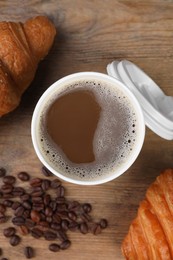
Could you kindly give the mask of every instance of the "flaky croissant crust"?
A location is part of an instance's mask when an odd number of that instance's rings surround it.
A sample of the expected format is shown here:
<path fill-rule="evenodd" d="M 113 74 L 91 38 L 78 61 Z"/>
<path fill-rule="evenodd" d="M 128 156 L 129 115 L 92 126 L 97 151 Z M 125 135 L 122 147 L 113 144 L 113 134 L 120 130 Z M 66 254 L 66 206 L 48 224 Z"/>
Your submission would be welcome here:
<path fill-rule="evenodd" d="M 156 180 L 148 189 L 146 193 L 146 197 L 141 203 L 139 207 L 137 216 L 130 226 L 129 231 L 122 244 L 122 251 L 126 259 L 133 260 L 173 260 L 173 169 L 167 169 L 158 176 Z"/>
<path fill-rule="evenodd" d="M 56 32 L 55 26 L 53 24 L 47 17 L 43 16 L 38 16 L 31 19 L 27 20 L 24 24 L 19 22 L 18 23 L 12 22 L 0 22 L 0 116 L 1 116 L 11 111 L 18 106 L 22 94 L 30 84 L 34 78 L 39 61 L 45 57 L 49 51 L 53 43 Z"/>

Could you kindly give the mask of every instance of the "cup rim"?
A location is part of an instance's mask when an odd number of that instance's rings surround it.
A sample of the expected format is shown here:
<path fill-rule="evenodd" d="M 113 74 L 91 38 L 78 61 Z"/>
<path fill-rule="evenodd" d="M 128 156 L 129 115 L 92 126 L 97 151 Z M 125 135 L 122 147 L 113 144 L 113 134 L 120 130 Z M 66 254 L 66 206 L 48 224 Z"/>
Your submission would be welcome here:
<path fill-rule="evenodd" d="M 134 95 L 123 83 L 116 79 L 106 74 L 98 72 L 92 72 L 89 71 L 85 72 L 79 72 L 68 75 L 58 80 L 48 87 L 48 88 L 41 96 L 38 101 L 36 105 L 32 116 L 31 125 L 31 137 L 34 149 L 39 159 L 47 169 L 49 169 L 53 174 L 61 179 L 71 183 L 82 185 L 93 185 L 102 184 L 110 181 L 118 177 L 127 171 L 137 158 L 142 148 L 145 136 L 145 125 L 144 118 L 142 110 L 138 101 Z M 118 85 L 126 92 L 131 101 L 133 101 L 133 105 L 138 115 L 140 121 L 140 130 L 138 144 L 135 149 L 132 156 L 130 158 L 127 163 L 124 164 L 124 167 L 121 167 L 119 171 L 113 173 L 109 176 L 105 176 L 105 178 L 97 179 L 96 180 L 84 181 L 68 177 L 64 175 L 56 170 L 46 161 L 41 152 L 38 144 L 36 126 L 40 110 L 43 105 L 45 98 L 51 93 L 60 85 L 72 79 L 80 80 L 79 79 L 84 76 L 90 76 L 99 78 L 100 80 L 103 79 Z"/>

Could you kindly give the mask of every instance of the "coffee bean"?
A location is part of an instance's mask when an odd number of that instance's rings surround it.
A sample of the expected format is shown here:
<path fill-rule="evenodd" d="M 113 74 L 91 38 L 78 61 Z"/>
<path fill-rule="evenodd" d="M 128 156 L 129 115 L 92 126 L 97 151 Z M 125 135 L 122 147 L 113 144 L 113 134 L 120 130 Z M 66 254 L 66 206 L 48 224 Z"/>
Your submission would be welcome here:
<path fill-rule="evenodd" d="M 30 200 L 30 195 L 26 193 L 20 196 L 21 201 L 24 201 L 22 202 Z"/>
<path fill-rule="evenodd" d="M 38 223 L 39 222 L 41 217 L 39 212 L 35 210 L 32 210 L 31 213 L 31 218 L 34 222 Z"/>
<path fill-rule="evenodd" d="M 101 228 L 100 224 L 94 223 L 91 227 L 91 232 L 95 235 L 97 235 L 101 233 Z"/>
<path fill-rule="evenodd" d="M 56 233 L 55 233 L 51 231 L 47 231 L 45 232 L 44 233 L 44 238 L 49 241 L 55 240 L 57 237 Z"/>
<path fill-rule="evenodd" d="M 79 224 L 76 222 L 73 222 L 69 223 L 68 229 L 73 232 L 75 232 L 79 230 Z"/>
<path fill-rule="evenodd" d="M 13 194 L 11 193 L 4 193 L 3 195 L 3 199 L 9 199 L 14 198 Z"/>
<path fill-rule="evenodd" d="M 44 208 L 44 204 L 42 203 L 33 203 L 32 209 L 38 211 L 39 212 L 43 210 Z"/>
<path fill-rule="evenodd" d="M 87 203 L 86 203 L 82 205 L 82 209 L 83 209 L 85 213 L 87 213 L 91 212 L 92 209 L 91 204 Z"/>
<path fill-rule="evenodd" d="M 38 239 L 43 236 L 43 232 L 39 229 L 38 228 L 34 228 L 31 230 L 31 234 L 33 237 Z"/>
<path fill-rule="evenodd" d="M 45 205 L 45 206 L 49 205 L 49 204 L 51 200 L 51 198 L 49 194 L 45 194 L 47 195 L 44 195 L 43 201 Z"/>
<path fill-rule="evenodd" d="M 68 214 L 68 218 L 71 220 L 76 221 L 77 217 L 76 213 L 72 211 L 71 210 Z"/>
<path fill-rule="evenodd" d="M 0 213 L 5 213 L 6 209 L 6 206 L 4 204 L 0 204 Z"/>
<path fill-rule="evenodd" d="M 49 205 L 52 209 L 55 213 L 56 208 L 57 210 L 57 205 L 56 201 L 54 201 L 52 200 Z"/>
<path fill-rule="evenodd" d="M 44 181 L 43 179 L 41 186 L 43 191 L 47 191 L 50 187 L 51 182 L 49 180 L 45 179 Z"/>
<path fill-rule="evenodd" d="M 19 226 L 19 228 L 18 229 L 22 236 L 23 235 L 27 235 L 29 232 L 29 231 L 28 227 L 24 226 Z"/>
<path fill-rule="evenodd" d="M 7 199 L 3 201 L 3 205 L 10 208 L 11 206 L 12 208 L 13 203 L 13 202 L 14 201 L 10 200 Z"/>
<path fill-rule="evenodd" d="M 8 218 L 4 215 L 0 215 L 0 224 L 7 222 Z"/>
<path fill-rule="evenodd" d="M 3 196 L 3 194 L 0 190 L 0 198 L 4 197 Z"/>
<path fill-rule="evenodd" d="M 6 171 L 5 168 L 1 167 L 0 170 L 0 178 L 5 176 L 6 175 Z"/>
<path fill-rule="evenodd" d="M 23 195 L 24 193 L 25 195 L 25 191 L 24 188 L 20 187 L 14 187 L 12 193 L 14 197 L 19 197 Z"/>
<path fill-rule="evenodd" d="M 58 186 L 60 187 L 56 188 L 56 193 L 57 197 L 64 197 L 65 191 L 65 190 L 63 186 Z"/>
<path fill-rule="evenodd" d="M 49 250 L 53 252 L 58 252 L 60 250 L 60 246 L 58 244 L 54 243 L 53 243 L 49 245 Z"/>
<path fill-rule="evenodd" d="M 29 218 L 28 218 L 26 219 L 25 220 L 25 225 L 29 228 L 31 228 L 35 226 L 35 222 L 33 221 Z"/>
<path fill-rule="evenodd" d="M 13 210 L 15 210 L 21 205 L 18 201 L 14 201 L 16 202 L 13 202 L 12 207 Z"/>
<path fill-rule="evenodd" d="M 40 187 L 42 183 L 42 180 L 39 178 L 34 178 L 30 180 L 30 186 L 35 187 Z"/>
<path fill-rule="evenodd" d="M 68 240 L 67 235 L 63 232 L 65 231 L 60 230 L 58 231 L 57 232 L 57 237 L 60 241 L 64 241 Z"/>
<path fill-rule="evenodd" d="M 85 223 L 81 223 L 80 226 L 80 232 L 84 234 L 87 234 L 88 232 L 88 227 L 87 223 L 83 222 Z"/>
<path fill-rule="evenodd" d="M 25 246 L 24 253 L 26 258 L 29 259 L 33 257 L 34 257 L 34 251 L 32 247 L 28 246 L 26 248 Z"/>
<path fill-rule="evenodd" d="M 3 182 L 6 184 L 14 184 L 16 180 L 17 179 L 13 176 L 9 175 L 10 176 L 4 176 L 3 178 Z"/>
<path fill-rule="evenodd" d="M 77 201 L 71 201 L 73 202 L 69 202 L 68 206 L 68 210 L 72 211 L 76 211 L 75 212 L 79 210 L 81 207 L 80 203 Z"/>
<path fill-rule="evenodd" d="M 13 246 L 17 246 L 20 242 L 21 239 L 20 238 L 18 235 L 14 235 L 10 237 L 10 244 Z"/>
<path fill-rule="evenodd" d="M 49 223 L 46 221 L 40 221 L 39 224 L 40 226 L 45 228 L 49 228 Z M 53 229 L 54 229 L 54 228 L 53 227 Z"/>
<path fill-rule="evenodd" d="M 57 212 L 64 211 L 68 210 L 67 209 L 67 204 L 63 203 L 58 204 L 57 202 L 57 206 L 56 209 L 57 207 Z"/>
<path fill-rule="evenodd" d="M 45 193 L 41 190 L 39 191 L 32 191 L 31 196 L 34 197 L 40 197 Z"/>
<path fill-rule="evenodd" d="M 15 210 L 14 214 L 16 214 L 14 215 L 18 217 L 19 216 L 23 216 L 23 214 L 25 210 L 26 209 L 22 206 L 20 206 Z"/>
<path fill-rule="evenodd" d="M 10 237 L 12 236 L 16 233 L 16 229 L 13 227 L 7 227 L 9 228 L 5 228 L 3 231 L 3 235 L 6 237 Z"/>
<path fill-rule="evenodd" d="M 57 179 L 55 179 L 51 181 L 51 187 L 52 189 L 56 189 L 61 185 L 61 181 Z"/>
<path fill-rule="evenodd" d="M 69 221 L 67 220 L 62 220 L 61 225 L 62 229 L 65 231 L 67 231 L 69 226 Z"/>
<path fill-rule="evenodd" d="M 58 223 L 53 222 L 53 223 L 50 224 L 50 226 L 53 230 L 57 230 L 56 231 L 61 229 L 61 225 Z"/>
<path fill-rule="evenodd" d="M 18 217 L 13 217 L 12 219 L 12 223 L 17 226 L 21 226 L 25 224 L 25 219 L 21 216 L 16 216 Z"/>
<path fill-rule="evenodd" d="M 28 173 L 26 172 L 19 172 L 17 176 L 21 181 L 29 181 L 30 177 Z"/>
<path fill-rule="evenodd" d="M 60 245 L 60 247 L 63 251 L 64 250 L 70 247 L 71 243 L 69 240 L 65 240 L 67 241 L 63 241 Z"/>
<path fill-rule="evenodd" d="M 28 210 L 26 209 L 23 214 L 23 216 L 25 219 L 30 217 L 30 210 Z"/>
<path fill-rule="evenodd" d="M 46 207 L 45 210 L 45 215 L 49 217 L 53 215 L 53 211 L 51 207 Z"/>
<path fill-rule="evenodd" d="M 104 229 L 108 226 L 107 220 L 105 219 L 101 219 L 99 223 L 101 228 Z"/>
<path fill-rule="evenodd" d="M 31 209 L 32 207 L 29 201 L 24 201 L 23 204 L 22 204 L 25 209 Z"/>
<path fill-rule="evenodd" d="M 60 223 L 61 221 L 61 217 L 56 213 L 54 214 L 53 215 L 53 221 L 57 223 Z"/>
<path fill-rule="evenodd" d="M 44 165 L 42 168 L 42 173 L 47 177 L 53 176 L 53 175 Z"/>
<path fill-rule="evenodd" d="M 46 219 L 47 222 L 50 223 L 52 222 L 53 218 L 51 216 L 47 216 Z"/>
<path fill-rule="evenodd" d="M 13 186 L 10 184 L 5 184 L 1 186 L 1 188 L 2 192 L 6 194 L 7 193 L 11 193 L 13 190 Z"/>
<path fill-rule="evenodd" d="M 35 203 L 42 203 L 43 202 L 43 198 L 41 197 L 32 197 L 32 202 Z"/>

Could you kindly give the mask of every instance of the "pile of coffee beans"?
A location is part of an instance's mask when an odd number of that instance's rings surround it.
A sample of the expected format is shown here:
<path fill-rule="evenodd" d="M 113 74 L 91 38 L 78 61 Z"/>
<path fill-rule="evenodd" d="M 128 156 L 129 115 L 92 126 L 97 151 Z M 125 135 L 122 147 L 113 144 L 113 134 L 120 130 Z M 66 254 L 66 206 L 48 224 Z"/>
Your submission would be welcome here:
<path fill-rule="evenodd" d="M 36 239 L 43 238 L 50 242 L 48 249 L 53 252 L 57 252 L 61 250 L 64 250 L 70 247 L 71 243 L 67 235 L 67 231 L 75 232 L 79 232 L 83 234 L 92 233 L 97 236 L 100 232 L 107 227 L 107 219 L 101 219 L 97 222 L 94 221 L 91 215 L 92 207 L 90 203 L 81 203 L 77 201 L 69 201 L 65 196 L 65 189 L 62 185 L 61 181 L 57 178 L 50 180 L 50 178 L 31 178 L 27 172 L 19 172 L 16 177 L 10 175 L 6 175 L 6 171 L 4 168 L 0 168 L 0 178 L 2 179 L 2 183 L 0 187 L 0 224 L 7 222 L 11 225 L 3 230 L 3 235 L 8 238 L 11 246 L 17 246 L 20 242 L 22 238 L 22 235 L 30 235 Z M 35 250 L 31 247 L 28 246 L 24 248 L 24 254 L 27 259 L 32 258 L 35 254 Z M 52 173 L 43 166 L 42 171 L 45 177 L 53 177 Z M 27 190 L 16 184 L 16 180 L 23 182 L 28 182 L 28 186 Z M 10 218 L 6 216 L 6 212 L 9 207 L 12 211 Z M 2 255 L 3 250 L 0 248 L 0 255 Z"/>

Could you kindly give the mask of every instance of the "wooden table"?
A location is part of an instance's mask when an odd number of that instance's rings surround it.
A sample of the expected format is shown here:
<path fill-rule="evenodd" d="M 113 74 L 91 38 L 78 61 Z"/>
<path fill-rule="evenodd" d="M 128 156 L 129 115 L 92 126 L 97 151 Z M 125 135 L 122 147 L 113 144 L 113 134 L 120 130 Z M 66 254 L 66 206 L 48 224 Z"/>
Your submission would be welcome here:
<path fill-rule="evenodd" d="M 56 25 L 58 33 L 53 46 L 48 56 L 40 64 L 33 82 L 23 96 L 20 106 L 15 111 L 0 119 L 0 165 L 6 168 L 9 174 L 15 175 L 20 171 L 26 170 L 33 176 L 41 177 L 41 165 L 34 151 L 31 141 L 30 127 L 33 110 L 41 94 L 55 81 L 68 74 L 81 71 L 94 71 L 106 73 L 106 65 L 115 59 L 128 59 L 135 63 L 148 73 L 168 95 L 173 95 L 173 1 L 155 0 L 134 1 L 128 0 L 107 0 L 103 1 L 95 0 L 52 0 L 48 1 L 34 0 L 30 1 L 0 0 L 0 20 L 24 21 L 28 18 L 40 14 L 48 15 Z M 92 203 L 93 207 L 92 215 L 97 219 L 101 217 L 108 218 L 109 226 L 101 235 L 95 236 L 90 234 L 70 233 L 71 247 L 67 250 L 56 253 L 52 253 L 47 249 L 48 245 L 47 241 L 34 239 L 29 235 L 22 238 L 21 244 L 17 247 L 10 246 L 7 239 L 2 235 L 4 225 L 0 224 L 0 245 L 3 249 L 5 256 L 12 260 L 25 259 L 22 252 L 24 245 L 30 244 L 37 250 L 35 259 L 84 260 L 117 260 L 124 259 L 121 253 L 121 243 L 128 230 L 130 223 L 135 216 L 140 200 L 144 197 L 146 190 L 149 185 L 164 168 L 173 167 L 173 143 L 157 136 L 151 130 L 147 129 L 144 145 L 138 158 L 133 165 L 126 173 L 115 180 L 100 186 L 83 187 L 63 182 L 66 189 L 66 194 L 69 199 Z"/>

